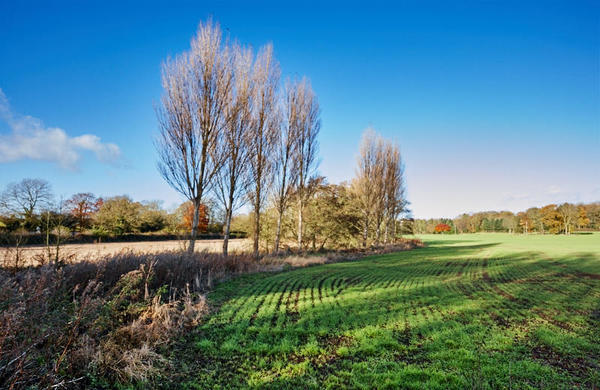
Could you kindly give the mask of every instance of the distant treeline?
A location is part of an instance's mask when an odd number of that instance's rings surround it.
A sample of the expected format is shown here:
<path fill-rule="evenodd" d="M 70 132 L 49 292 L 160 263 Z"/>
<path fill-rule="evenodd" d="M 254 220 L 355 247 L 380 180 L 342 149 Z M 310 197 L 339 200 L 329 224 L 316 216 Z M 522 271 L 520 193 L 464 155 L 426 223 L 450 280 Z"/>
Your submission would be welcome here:
<path fill-rule="evenodd" d="M 190 202 L 185 202 L 173 211 L 164 210 L 159 202 L 136 202 L 126 195 L 103 198 L 90 193 L 77 193 L 67 199 L 59 199 L 52 193 L 50 183 L 40 179 L 25 179 L 17 183 L 10 183 L 0 194 L 0 245 L 37 245 L 41 244 L 146 241 L 169 240 L 187 238 L 192 222 L 192 208 Z M 197 225 L 200 239 L 222 238 L 223 224 L 219 221 L 218 212 L 212 204 L 202 205 L 200 216 Z M 246 237 L 246 232 L 234 231 L 230 233 L 233 238 Z"/>
<path fill-rule="evenodd" d="M 488 211 L 469 214 L 465 213 L 453 219 L 449 218 L 429 219 L 416 219 L 413 223 L 413 232 L 418 233 L 465 233 L 488 232 L 529 233 L 535 232 L 542 234 L 569 234 L 575 231 L 600 230 L 600 202 L 581 204 L 564 203 L 559 205 L 551 204 L 540 208 L 536 207 L 515 214 L 509 211 Z"/>

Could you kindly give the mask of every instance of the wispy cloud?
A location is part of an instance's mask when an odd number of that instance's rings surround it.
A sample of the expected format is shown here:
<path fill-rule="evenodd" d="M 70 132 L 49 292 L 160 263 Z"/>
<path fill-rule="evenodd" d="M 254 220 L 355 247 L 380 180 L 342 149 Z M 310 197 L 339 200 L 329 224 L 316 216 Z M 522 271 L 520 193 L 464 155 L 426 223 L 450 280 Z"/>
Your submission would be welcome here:
<path fill-rule="evenodd" d="M 564 192 L 559 186 L 555 185 L 552 185 L 548 187 L 547 192 L 550 195 L 555 195 L 560 194 Z"/>
<path fill-rule="evenodd" d="M 503 196 L 503 200 L 508 202 L 517 201 L 529 200 L 533 197 L 528 193 L 504 193 Z"/>
<path fill-rule="evenodd" d="M 526 191 L 520 192 L 517 189 L 512 192 L 505 192 L 498 198 L 498 202 L 489 207 L 491 209 L 506 209 L 514 212 L 526 210 L 531 207 L 539 207 L 551 204 L 574 203 L 579 203 L 594 202 L 600 200 L 600 185 L 589 189 L 578 190 L 579 188 L 574 189 L 567 185 L 548 184 L 550 185 L 531 186 Z M 488 199 L 494 199 L 492 194 Z"/>
<path fill-rule="evenodd" d="M 55 163 L 66 169 L 77 170 L 81 159 L 81 152 L 92 152 L 100 162 L 111 164 L 118 164 L 121 156 L 120 148 L 112 143 L 105 143 L 96 135 L 88 134 L 72 137 L 68 135 L 66 131 L 57 127 L 46 127 L 40 119 L 29 116 L 20 115 L 13 112 L 5 95 L 0 88 L 0 119 L 7 124 L 10 130 L 10 134 L 0 134 L 0 163 L 12 162 L 27 159 L 47 161 Z"/>

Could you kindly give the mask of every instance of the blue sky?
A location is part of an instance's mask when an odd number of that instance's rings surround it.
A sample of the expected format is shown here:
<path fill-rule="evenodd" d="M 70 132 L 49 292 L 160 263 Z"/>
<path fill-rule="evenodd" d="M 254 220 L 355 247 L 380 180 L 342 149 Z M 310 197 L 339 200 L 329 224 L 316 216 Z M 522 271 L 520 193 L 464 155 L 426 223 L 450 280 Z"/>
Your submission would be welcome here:
<path fill-rule="evenodd" d="M 151 140 L 158 130 L 153 106 L 160 96 L 160 64 L 166 57 L 186 50 L 199 22 L 211 16 L 236 39 L 256 47 L 272 41 L 284 76 L 309 76 L 322 106 L 321 157 L 320 173 L 336 183 L 353 176 L 360 133 L 369 126 L 400 144 L 406 166 L 408 195 L 415 217 L 454 216 L 464 211 L 499 209 L 518 210 L 551 202 L 600 200 L 600 7 L 598 2 L 524 2 L 520 1 L 444 2 L 353 3 L 287 2 L 182 2 L 167 6 L 158 2 L 14 2 L 0 4 L 0 186 L 27 176 L 49 179 L 56 193 L 68 196 L 76 192 L 89 191 L 105 196 L 127 193 L 137 200 L 164 200 L 167 207 L 182 199 L 163 182 L 156 169 L 156 154 Z M 25 127 L 31 130 L 24 135 L 16 132 Z"/>

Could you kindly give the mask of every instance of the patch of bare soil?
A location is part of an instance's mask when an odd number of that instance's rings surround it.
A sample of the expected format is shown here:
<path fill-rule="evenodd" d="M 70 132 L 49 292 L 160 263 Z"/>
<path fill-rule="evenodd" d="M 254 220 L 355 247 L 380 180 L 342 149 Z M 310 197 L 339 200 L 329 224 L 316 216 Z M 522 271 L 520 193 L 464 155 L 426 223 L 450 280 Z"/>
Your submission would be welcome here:
<path fill-rule="evenodd" d="M 599 369 L 589 362 L 583 357 L 564 356 L 557 351 L 547 346 L 541 345 L 537 345 L 532 348 L 532 357 L 536 360 L 540 361 L 547 365 L 567 371 L 571 375 L 578 377 L 584 377 L 593 369 Z"/>
<path fill-rule="evenodd" d="M 490 312 L 489 315 L 492 320 L 500 327 L 502 328 L 506 328 L 510 327 L 510 322 L 502 316 L 497 314 L 494 312 Z"/>
<path fill-rule="evenodd" d="M 584 272 L 577 272 L 573 273 L 559 272 L 561 273 L 557 273 L 554 275 L 558 277 L 571 278 L 579 278 L 583 279 L 600 280 L 600 274 L 596 274 Z"/>
<path fill-rule="evenodd" d="M 575 275 L 576 277 L 585 278 L 596 280 L 600 280 L 600 274 L 596 274 L 583 272 L 579 272 L 575 273 Z"/>
<path fill-rule="evenodd" d="M 560 328 L 568 331 L 572 331 L 573 329 L 572 325 L 555 319 L 553 316 L 544 311 L 540 309 L 535 310 L 535 312 L 538 316 L 548 322 Z"/>

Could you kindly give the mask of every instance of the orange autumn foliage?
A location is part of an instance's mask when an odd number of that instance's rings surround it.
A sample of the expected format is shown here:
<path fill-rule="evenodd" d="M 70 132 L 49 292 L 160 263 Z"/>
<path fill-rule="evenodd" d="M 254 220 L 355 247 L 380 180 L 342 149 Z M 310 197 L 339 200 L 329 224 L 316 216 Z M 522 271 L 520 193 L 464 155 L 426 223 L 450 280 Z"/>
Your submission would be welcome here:
<path fill-rule="evenodd" d="M 198 233 L 207 233 L 209 221 L 208 216 L 208 210 L 205 204 L 201 204 L 199 210 L 198 229 Z M 191 230 L 193 221 L 194 210 L 191 202 L 188 202 L 185 206 L 183 214 L 183 227 L 188 230 Z"/>
<path fill-rule="evenodd" d="M 451 227 L 450 226 L 446 224 L 441 223 L 437 225 L 436 225 L 434 229 L 435 232 L 438 233 L 449 232 L 451 231 Z"/>

